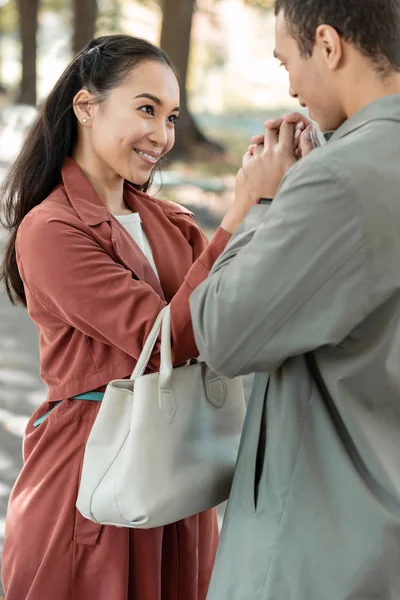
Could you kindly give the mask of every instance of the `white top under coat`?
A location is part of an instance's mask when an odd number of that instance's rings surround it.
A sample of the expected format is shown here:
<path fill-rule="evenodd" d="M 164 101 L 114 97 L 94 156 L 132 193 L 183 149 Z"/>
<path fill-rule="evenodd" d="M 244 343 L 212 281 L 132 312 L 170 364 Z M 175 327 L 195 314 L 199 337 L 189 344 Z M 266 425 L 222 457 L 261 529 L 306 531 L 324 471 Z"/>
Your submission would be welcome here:
<path fill-rule="evenodd" d="M 141 219 L 139 213 L 133 213 L 125 215 L 115 215 L 115 217 L 131 236 L 146 257 L 153 269 L 158 279 L 159 277 L 157 269 L 150 244 L 146 235 L 142 227 Z"/>

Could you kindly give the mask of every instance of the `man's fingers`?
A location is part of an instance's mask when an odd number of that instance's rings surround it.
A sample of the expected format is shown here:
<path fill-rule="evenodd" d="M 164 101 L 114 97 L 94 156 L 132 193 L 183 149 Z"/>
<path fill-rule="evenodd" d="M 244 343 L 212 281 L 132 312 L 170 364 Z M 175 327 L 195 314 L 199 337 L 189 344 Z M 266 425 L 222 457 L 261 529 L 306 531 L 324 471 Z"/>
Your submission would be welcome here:
<path fill-rule="evenodd" d="M 284 121 L 280 129 L 279 134 L 279 143 L 281 146 L 288 154 L 293 155 L 294 149 L 294 140 L 295 128 L 294 124 L 291 124 Z"/>
<path fill-rule="evenodd" d="M 253 156 L 248 152 L 243 156 L 242 163 L 242 167 L 245 174 L 245 171 L 250 162 L 253 160 Z"/>
<path fill-rule="evenodd" d="M 282 124 L 283 120 L 283 118 L 274 118 L 276 119 L 271 119 L 267 120 L 264 124 L 264 128 L 265 127 L 269 129 L 279 129 Z"/>
<path fill-rule="evenodd" d="M 279 129 L 271 129 L 267 128 L 265 129 L 264 140 L 264 149 L 267 150 L 271 150 L 275 147 L 278 142 L 279 138 Z"/>
<path fill-rule="evenodd" d="M 294 135 L 294 139 L 295 141 L 299 140 L 299 139 L 301 135 L 303 130 L 304 130 L 305 126 L 303 123 L 300 123 L 300 124 L 296 126 Z M 302 125 L 302 127 L 299 126 Z"/>
<path fill-rule="evenodd" d="M 275 129 L 279 129 L 284 119 L 280 118 L 276 118 L 278 119 L 271 119 L 267 121 L 264 123 L 264 127 L 271 130 Z M 265 134 L 259 134 L 252 136 L 251 140 L 252 144 L 256 144 L 256 145 L 265 143 L 264 142 Z"/>
<path fill-rule="evenodd" d="M 312 126 L 308 126 L 301 135 L 299 145 L 301 154 L 303 158 L 309 154 L 313 149 L 314 151 L 314 146 L 312 136 Z"/>
<path fill-rule="evenodd" d="M 306 124 L 304 126 L 312 124 L 311 123 L 311 122 L 307 116 L 303 114 L 298 112 L 293 112 L 295 113 L 291 113 L 284 115 L 283 120 L 288 123 L 295 124 L 302 122 Z"/>
<path fill-rule="evenodd" d="M 263 144 L 264 142 L 264 134 L 260 134 L 253 136 L 251 139 L 252 144 L 256 144 L 255 145 L 259 144 Z"/>
<path fill-rule="evenodd" d="M 284 121 L 296 124 L 296 131 L 297 132 L 296 139 L 299 137 L 301 132 L 309 123 L 308 119 L 305 118 L 305 116 L 299 113 L 292 113 L 284 116 L 283 118 L 271 119 L 265 122 L 264 126 L 270 130 L 275 129 L 279 129 Z M 258 134 L 251 137 L 252 144 L 264 144 L 264 134 Z"/>
<path fill-rule="evenodd" d="M 261 156 L 264 151 L 264 144 L 259 144 L 255 146 L 254 147 L 253 156 Z"/>

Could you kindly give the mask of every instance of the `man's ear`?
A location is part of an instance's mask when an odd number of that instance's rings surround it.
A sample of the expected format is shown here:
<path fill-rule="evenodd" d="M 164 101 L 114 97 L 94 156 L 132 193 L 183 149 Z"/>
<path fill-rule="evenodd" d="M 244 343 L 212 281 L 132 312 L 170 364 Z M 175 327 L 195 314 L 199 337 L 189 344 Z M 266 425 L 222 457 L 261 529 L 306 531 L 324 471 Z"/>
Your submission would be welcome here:
<path fill-rule="evenodd" d="M 314 52 L 316 51 L 320 53 L 327 66 L 331 70 L 336 70 L 338 67 L 343 57 L 343 41 L 339 34 L 333 27 L 326 25 L 320 25 L 317 29 L 316 34 Z"/>

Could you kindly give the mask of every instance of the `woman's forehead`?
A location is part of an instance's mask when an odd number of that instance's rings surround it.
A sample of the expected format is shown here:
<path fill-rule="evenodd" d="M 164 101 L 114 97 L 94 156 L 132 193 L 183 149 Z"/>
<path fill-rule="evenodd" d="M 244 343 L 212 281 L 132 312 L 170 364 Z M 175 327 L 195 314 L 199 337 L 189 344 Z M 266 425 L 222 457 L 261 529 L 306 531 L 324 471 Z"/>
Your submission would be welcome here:
<path fill-rule="evenodd" d="M 143 61 L 131 70 L 124 80 L 120 87 L 123 92 L 131 94 L 133 98 L 142 94 L 150 95 L 158 98 L 163 102 L 168 101 L 177 103 L 179 100 L 179 85 L 175 74 L 171 68 L 166 64 L 158 61 Z"/>

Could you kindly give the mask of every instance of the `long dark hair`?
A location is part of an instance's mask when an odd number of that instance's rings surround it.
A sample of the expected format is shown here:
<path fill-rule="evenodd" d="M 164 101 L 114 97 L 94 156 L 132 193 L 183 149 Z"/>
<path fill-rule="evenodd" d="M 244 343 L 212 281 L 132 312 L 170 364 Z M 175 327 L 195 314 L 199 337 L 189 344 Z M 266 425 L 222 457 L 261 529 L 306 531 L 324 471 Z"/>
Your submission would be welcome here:
<path fill-rule="evenodd" d="M 11 167 L 2 188 L 1 224 L 9 231 L 10 236 L 6 246 L 0 273 L 0 281 L 4 280 L 6 291 L 13 305 L 20 303 L 26 306 L 26 299 L 23 285 L 17 266 L 15 244 L 19 225 L 30 210 L 46 199 L 61 179 L 61 170 L 67 156 L 71 154 L 77 140 L 77 122 L 73 107 L 73 99 L 80 89 L 85 88 L 94 95 L 95 100 L 100 102 L 106 98 L 108 93 L 122 82 L 128 73 L 142 61 L 153 60 L 172 66 L 167 56 L 162 50 L 145 40 L 125 35 L 114 35 L 100 37 L 90 42 L 75 58 L 64 71 L 44 103 L 35 122 L 29 132 L 17 158 Z M 146 192 L 151 183 L 150 179 L 145 185 L 135 187 Z"/>

